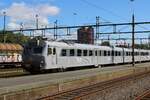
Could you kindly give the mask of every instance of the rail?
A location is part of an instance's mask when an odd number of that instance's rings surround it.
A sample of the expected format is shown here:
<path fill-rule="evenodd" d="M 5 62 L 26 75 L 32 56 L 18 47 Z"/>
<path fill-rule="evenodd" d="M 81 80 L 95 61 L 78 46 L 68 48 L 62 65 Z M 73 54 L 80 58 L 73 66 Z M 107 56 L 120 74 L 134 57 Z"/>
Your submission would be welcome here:
<path fill-rule="evenodd" d="M 90 95 L 98 93 L 103 91 L 107 89 L 114 88 L 115 88 L 115 87 L 120 85 L 131 81 L 136 79 L 141 78 L 148 74 L 150 74 L 150 71 L 146 71 L 148 72 L 136 73 L 134 73 L 134 74 L 123 77 L 119 77 L 121 78 L 111 80 L 104 82 L 99 83 L 92 85 L 80 88 L 68 91 L 60 92 L 56 94 L 47 96 L 45 97 L 40 98 L 39 100 L 81 100 L 82 98 L 90 96 Z"/>
<path fill-rule="evenodd" d="M 144 92 L 140 95 L 135 98 L 135 100 L 150 100 L 150 89 Z"/>

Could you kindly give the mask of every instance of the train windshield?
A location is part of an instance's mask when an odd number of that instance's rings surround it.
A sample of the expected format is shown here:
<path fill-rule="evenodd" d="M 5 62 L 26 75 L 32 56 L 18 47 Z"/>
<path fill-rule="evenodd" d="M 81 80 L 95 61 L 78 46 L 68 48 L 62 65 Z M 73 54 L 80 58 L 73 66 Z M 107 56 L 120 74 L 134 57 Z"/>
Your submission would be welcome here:
<path fill-rule="evenodd" d="M 37 54 L 41 54 L 43 50 L 43 47 L 35 47 L 33 50 L 34 53 Z"/>

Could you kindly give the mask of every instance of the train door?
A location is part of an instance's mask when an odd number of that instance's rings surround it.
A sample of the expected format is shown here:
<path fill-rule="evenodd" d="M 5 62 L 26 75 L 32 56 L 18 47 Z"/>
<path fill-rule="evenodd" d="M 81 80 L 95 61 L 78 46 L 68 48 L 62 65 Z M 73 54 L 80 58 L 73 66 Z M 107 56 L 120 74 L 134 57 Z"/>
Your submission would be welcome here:
<path fill-rule="evenodd" d="M 125 63 L 125 51 L 123 47 L 122 50 L 123 51 L 122 54 L 123 59 L 123 63 Z"/>
<path fill-rule="evenodd" d="M 92 65 L 94 65 L 94 51 L 93 50 L 89 50 L 89 54 L 91 62 L 90 60 L 90 63 Z"/>
<path fill-rule="evenodd" d="M 49 63 L 48 66 L 52 67 L 56 67 L 57 62 L 57 58 L 56 47 L 48 47 L 48 57 L 47 62 Z"/>
<path fill-rule="evenodd" d="M 94 63 L 97 67 L 98 65 L 98 51 L 96 50 L 94 50 L 94 57 L 93 55 L 94 59 Z"/>
<path fill-rule="evenodd" d="M 115 56 L 114 47 L 112 47 L 111 56 L 113 65 L 115 63 L 114 60 Z"/>

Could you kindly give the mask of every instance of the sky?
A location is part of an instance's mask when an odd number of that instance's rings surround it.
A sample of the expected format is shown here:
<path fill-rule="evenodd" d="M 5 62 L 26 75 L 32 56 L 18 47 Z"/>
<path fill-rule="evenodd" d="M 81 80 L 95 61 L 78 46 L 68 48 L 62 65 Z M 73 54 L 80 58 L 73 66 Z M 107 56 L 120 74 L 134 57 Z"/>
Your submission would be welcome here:
<path fill-rule="evenodd" d="M 150 13 L 148 13 L 150 8 L 149 3 L 150 5 L 150 0 L 134 0 L 134 3 L 129 0 L 0 0 L 0 14 L 1 14 L 0 18 L 1 28 L 3 25 L 3 12 L 6 11 L 7 19 L 7 24 L 8 26 L 12 26 L 16 24 L 17 23 L 21 23 L 21 22 L 33 24 L 35 20 L 35 15 L 38 14 L 41 24 L 45 25 L 46 24 L 51 24 L 55 22 L 56 19 L 60 25 L 80 25 L 84 24 L 95 23 L 95 18 L 96 16 L 100 16 L 100 21 L 103 22 L 112 22 L 114 23 L 127 22 L 131 21 L 131 16 L 133 12 L 133 8 L 134 9 L 135 17 L 136 17 L 136 21 L 149 21 L 150 19 Z"/>
<path fill-rule="evenodd" d="M 138 22 L 143 21 L 150 21 L 150 14 L 149 12 L 150 8 L 149 3 L 150 5 L 150 0 L 134 0 L 134 2 L 131 2 L 131 0 L 0 0 L 0 29 L 3 29 L 3 13 L 5 10 L 6 14 L 6 27 L 9 29 L 13 29 L 18 28 L 20 27 L 20 23 L 23 23 L 24 27 L 35 27 L 35 23 L 36 17 L 35 19 L 36 14 L 38 15 L 39 23 L 41 27 L 46 26 L 44 25 L 51 26 L 52 26 L 56 20 L 58 21 L 58 25 L 63 26 L 81 25 L 90 24 L 94 24 L 96 21 L 96 16 L 100 16 L 100 22 L 103 23 L 109 22 L 113 23 L 130 22 L 131 22 L 131 17 L 134 11 L 135 16 L 135 20 Z"/>

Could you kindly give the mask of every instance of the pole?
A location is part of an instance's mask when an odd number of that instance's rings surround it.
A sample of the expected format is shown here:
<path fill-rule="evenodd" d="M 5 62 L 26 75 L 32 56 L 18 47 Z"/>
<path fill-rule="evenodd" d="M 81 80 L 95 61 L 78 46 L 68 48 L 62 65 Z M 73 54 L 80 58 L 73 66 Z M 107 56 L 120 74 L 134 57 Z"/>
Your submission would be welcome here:
<path fill-rule="evenodd" d="M 134 54 L 135 42 L 135 23 L 134 25 L 135 21 L 134 14 L 132 16 L 132 65 L 134 68 L 135 64 Z"/>
<path fill-rule="evenodd" d="M 3 42 L 5 43 L 6 42 L 5 38 L 5 34 L 6 22 L 6 12 L 3 12 L 4 17 L 3 22 L 4 20 L 3 32 Z"/>
<path fill-rule="evenodd" d="M 99 21 L 100 17 L 98 16 L 96 16 L 96 36 L 95 40 L 99 39 L 99 34 L 100 36 L 99 31 L 99 26 L 100 22 Z"/>
<path fill-rule="evenodd" d="M 38 17 L 39 17 L 37 13 L 36 15 L 36 29 L 38 29 Z"/>
<path fill-rule="evenodd" d="M 57 23 L 59 21 L 56 20 L 54 23 L 54 39 L 57 39 L 57 26 L 58 28 Z"/>

